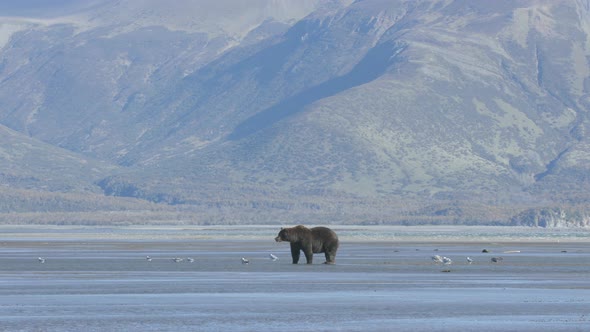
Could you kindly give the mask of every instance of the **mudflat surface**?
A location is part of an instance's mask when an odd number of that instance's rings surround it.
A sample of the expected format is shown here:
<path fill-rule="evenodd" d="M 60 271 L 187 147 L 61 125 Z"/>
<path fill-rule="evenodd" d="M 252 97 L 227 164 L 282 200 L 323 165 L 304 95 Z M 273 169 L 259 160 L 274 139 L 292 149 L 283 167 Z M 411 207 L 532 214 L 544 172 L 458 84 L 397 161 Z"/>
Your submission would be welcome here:
<path fill-rule="evenodd" d="M 472 236 L 461 228 L 466 236 L 446 238 L 443 233 L 450 230 L 412 230 L 411 236 L 396 229 L 391 239 L 380 238 L 382 230 L 364 229 L 360 235 L 341 228 L 341 246 L 334 265 L 323 265 L 323 254 L 315 254 L 313 265 L 291 265 L 288 243 L 273 243 L 274 229 L 251 230 L 245 240 L 228 230 L 225 238 L 214 239 L 219 229 L 147 230 L 38 229 L 8 227 L 0 234 L 0 331 L 277 331 L 281 330 L 352 331 L 587 331 L 590 324 L 590 244 L 585 241 L 588 232 L 572 236 L 539 237 L 524 234 L 496 237 L 478 232 Z M 447 256 L 454 261 L 444 267 L 431 261 L 433 255 Z M 501 263 L 491 263 L 491 257 L 503 257 Z M 250 264 L 241 264 L 241 257 L 249 258 Z M 277 255 L 279 260 L 271 261 L 269 253 Z M 45 263 L 40 263 L 37 257 L 45 257 Z M 467 256 L 474 260 L 468 265 Z"/>

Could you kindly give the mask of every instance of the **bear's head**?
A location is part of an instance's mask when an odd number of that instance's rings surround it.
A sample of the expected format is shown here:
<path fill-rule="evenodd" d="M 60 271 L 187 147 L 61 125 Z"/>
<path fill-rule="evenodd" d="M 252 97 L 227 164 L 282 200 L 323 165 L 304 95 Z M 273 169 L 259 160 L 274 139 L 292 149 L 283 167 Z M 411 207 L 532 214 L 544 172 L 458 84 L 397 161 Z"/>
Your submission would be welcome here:
<path fill-rule="evenodd" d="M 281 228 L 280 232 L 278 234 L 276 238 L 275 236 L 275 241 L 278 242 L 287 241 L 285 242 L 290 242 L 289 230 L 285 228 Z"/>

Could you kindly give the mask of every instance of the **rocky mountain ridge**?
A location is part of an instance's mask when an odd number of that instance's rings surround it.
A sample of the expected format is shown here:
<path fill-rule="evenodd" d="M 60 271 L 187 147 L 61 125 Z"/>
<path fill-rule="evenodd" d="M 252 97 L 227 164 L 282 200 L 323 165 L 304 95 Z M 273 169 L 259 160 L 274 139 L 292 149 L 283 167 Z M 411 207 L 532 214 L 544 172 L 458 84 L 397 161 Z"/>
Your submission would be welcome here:
<path fill-rule="evenodd" d="M 51 17 L 0 18 L 0 96 L 0 124 L 27 139 L 58 150 L 23 168 L 19 161 L 4 165 L 2 187 L 68 192 L 75 186 L 89 193 L 132 198 L 194 210 L 198 214 L 240 221 L 241 216 L 256 221 L 312 219 L 356 223 L 422 223 L 435 222 L 505 224 L 523 210 L 558 206 L 580 208 L 588 204 L 590 148 L 588 136 L 590 17 L 588 1 L 543 0 L 497 1 L 424 0 L 306 1 L 300 2 L 257 0 L 243 20 L 233 19 L 241 10 L 237 1 L 224 0 L 224 7 L 205 0 L 197 5 L 182 1 L 163 9 L 160 2 L 146 0 L 130 3 L 101 0 Z M 61 152 L 102 164 L 88 174 L 74 163 L 77 184 L 60 188 L 44 185 Z M 17 168 L 42 180 L 33 186 L 14 180 Z"/>

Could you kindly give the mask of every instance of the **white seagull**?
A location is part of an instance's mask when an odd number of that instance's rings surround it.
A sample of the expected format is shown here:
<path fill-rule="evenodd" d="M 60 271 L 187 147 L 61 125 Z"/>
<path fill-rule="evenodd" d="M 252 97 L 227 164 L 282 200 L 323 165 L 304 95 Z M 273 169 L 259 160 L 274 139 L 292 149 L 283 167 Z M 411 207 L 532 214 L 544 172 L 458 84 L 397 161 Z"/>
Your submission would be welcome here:
<path fill-rule="evenodd" d="M 441 257 L 437 255 L 432 257 L 433 261 L 437 264 L 441 263 L 446 266 L 452 264 L 452 260 L 450 258 L 443 256 Z M 450 268 L 445 268 L 447 269 L 442 270 L 442 272 L 451 272 Z M 440 258 L 440 262 L 439 260 Z"/>
<path fill-rule="evenodd" d="M 269 256 L 272 261 L 275 261 L 279 259 L 277 256 L 271 253 Z"/>
<path fill-rule="evenodd" d="M 41 257 L 38 257 L 38 261 L 41 263 L 45 263 L 45 259 Z"/>
<path fill-rule="evenodd" d="M 473 259 L 469 257 L 465 258 L 467 259 L 468 264 L 472 264 L 473 263 Z"/>
<path fill-rule="evenodd" d="M 452 264 L 452 260 L 450 258 L 446 257 L 442 257 L 442 261 L 444 265 L 448 265 Z"/>
<path fill-rule="evenodd" d="M 187 261 L 190 263 L 194 262 L 194 259 L 190 257 L 186 259 L 188 260 Z"/>
<path fill-rule="evenodd" d="M 153 261 L 152 260 L 152 258 L 150 256 L 146 256 L 146 260 L 149 262 Z"/>
<path fill-rule="evenodd" d="M 431 257 L 432 261 L 436 264 L 443 263 L 443 257 L 442 257 L 439 255 L 435 255 Z"/>
<path fill-rule="evenodd" d="M 174 263 L 175 262 L 180 262 L 184 260 L 181 258 L 173 258 Z"/>
<path fill-rule="evenodd" d="M 242 264 L 249 264 L 249 260 L 243 257 L 241 259 Z"/>

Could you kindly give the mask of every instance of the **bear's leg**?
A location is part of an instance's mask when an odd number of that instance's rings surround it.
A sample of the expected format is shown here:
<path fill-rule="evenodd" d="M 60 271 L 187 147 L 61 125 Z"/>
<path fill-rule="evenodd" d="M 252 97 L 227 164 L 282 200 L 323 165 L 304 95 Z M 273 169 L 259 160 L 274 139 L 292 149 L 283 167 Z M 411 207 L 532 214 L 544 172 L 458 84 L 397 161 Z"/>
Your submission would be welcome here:
<path fill-rule="evenodd" d="M 307 264 L 312 264 L 313 260 L 313 252 L 311 248 L 307 248 L 303 250 L 307 261 Z"/>
<path fill-rule="evenodd" d="M 290 248 L 291 246 L 292 263 L 294 264 L 298 264 L 299 259 L 300 255 L 300 247 L 294 244 L 292 242 Z"/>
<path fill-rule="evenodd" d="M 334 250 L 326 250 L 325 252 L 325 256 L 326 260 L 325 264 L 335 264 L 335 259 L 336 251 Z"/>

